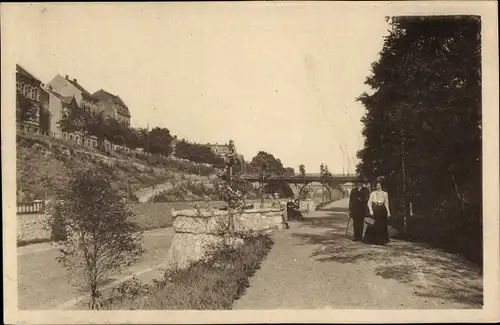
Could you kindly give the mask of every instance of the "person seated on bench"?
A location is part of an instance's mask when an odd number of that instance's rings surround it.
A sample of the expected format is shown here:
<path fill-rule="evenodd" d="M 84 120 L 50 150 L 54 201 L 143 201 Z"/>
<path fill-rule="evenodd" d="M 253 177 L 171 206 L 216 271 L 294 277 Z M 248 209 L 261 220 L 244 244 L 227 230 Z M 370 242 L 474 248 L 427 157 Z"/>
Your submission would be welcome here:
<path fill-rule="evenodd" d="M 296 220 L 301 221 L 305 220 L 300 210 L 300 202 L 298 198 L 296 198 L 294 204 L 294 212 Z"/>

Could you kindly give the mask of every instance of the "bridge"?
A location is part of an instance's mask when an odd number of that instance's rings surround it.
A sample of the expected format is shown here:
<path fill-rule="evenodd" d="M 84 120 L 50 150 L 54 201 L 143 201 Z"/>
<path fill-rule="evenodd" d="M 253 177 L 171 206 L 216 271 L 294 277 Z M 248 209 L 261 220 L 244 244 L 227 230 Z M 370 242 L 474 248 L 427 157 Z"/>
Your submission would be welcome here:
<path fill-rule="evenodd" d="M 331 190 L 343 184 L 359 180 L 359 177 L 355 175 L 335 174 L 331 174 L 327 179 L 319 174 L 292 175 L 270 175 L 263 178 L 261 174 L 246 174 L 242 175 L 243 179 L 249 182 L 262 184 L 261 187 L 265 184 L 273 184 L 284 183 L 288 184 L 295 195 L 299 197 L 304 188 L 311 183 L 318 183 L 325 187 L 331 196 Z"/>
<path fill-rule="evenodd" d="M 297 175 L 290 176 L 292 175 L 275 176 L 277 175 L 268 176 L 264 179 L 267 181 L 278 181 L 278 180 L 293 184 L 306 184 L 314 182 L 323 183 L 332 183 L 332 182 L 336 183 L 341 184 L 354 181 L 359 179 L 359 177 L 355 175 L 332 174 L 328 180 L 323 177 L 319 174 L 306 174 L 305 176 Z M 258 174 L 245 174 L 241 176 L 244 179 L 251 182 L 259 182 L 262 180 L 262 176 Z"/>

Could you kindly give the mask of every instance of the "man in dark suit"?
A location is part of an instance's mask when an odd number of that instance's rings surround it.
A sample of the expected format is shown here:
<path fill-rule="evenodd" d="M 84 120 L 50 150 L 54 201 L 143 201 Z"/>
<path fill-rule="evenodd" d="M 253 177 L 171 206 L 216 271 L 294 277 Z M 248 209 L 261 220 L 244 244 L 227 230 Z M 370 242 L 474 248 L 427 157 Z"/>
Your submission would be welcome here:
<path fill-rule="evenodd" d="M 364 225 L 364 219 L 367 213 L 367 203 L 369 198 L 370 192 L 368 188 L 364 187 L 360 181 L 357 181 L 355 188 L 351 190 L 350 198 L 349 203 L 349 216 L 353 219 L 354 236 L 353 241 L 358 241 L 362 240 L 363 231 Z"/>

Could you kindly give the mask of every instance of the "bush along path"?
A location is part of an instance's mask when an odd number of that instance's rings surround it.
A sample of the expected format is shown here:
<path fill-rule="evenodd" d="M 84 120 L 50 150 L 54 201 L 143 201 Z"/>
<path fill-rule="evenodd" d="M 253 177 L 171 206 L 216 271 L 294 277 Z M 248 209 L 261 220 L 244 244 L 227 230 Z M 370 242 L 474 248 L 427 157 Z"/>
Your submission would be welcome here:
<path fill-rule="evenodd" d="M 250 286 L 244 295 L 234 305 L 234 309 L 310 309 L 351 308 L 362 309 L 371 308 L 394 309 L 435 309 L 482 308 L 482 276 L 479 266 L 465 260 L 459 256 L 421 244 L 394 239 L 386 246 L 373 246 L 351 240 L 352 234 L 345 235 L 345 228 L 347 220 L 347 200 L 339 200 L 307 215 L 303 223 L 290 223 L 292 229 L 273 233 L 274 245 L 258 272 L 250 280 Z"/>
<path fill-rule="evenodd" d="M 103 304 L 105 309 L 114 310 L 224 310 L 231 309 L 233 304 L 245 291 L 248 286 L 249 279 L 254 273 L 273 245 L 273 241 L 267 235 L 260 235 L 246 238 L 244 245 L 237 249 L 227 247 L 217 251 L 208 259 L 194 264 L 187 269 L 179 270 L 165 270 L 164 276 L 149 283 L 145 283 L 139 279 L 134 279 L 123 283 L 109 292 Z"/>

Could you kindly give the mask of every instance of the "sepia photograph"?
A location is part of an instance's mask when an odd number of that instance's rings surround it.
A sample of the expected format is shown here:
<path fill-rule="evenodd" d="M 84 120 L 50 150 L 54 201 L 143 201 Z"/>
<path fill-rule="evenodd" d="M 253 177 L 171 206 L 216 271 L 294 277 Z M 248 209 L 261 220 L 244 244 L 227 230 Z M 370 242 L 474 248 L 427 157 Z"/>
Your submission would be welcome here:
<path fill-rule="evenodd" d="M 11 323 L 49 324 L 90 323 L 184 323 L 361 321 L 374 323 L 391 320 L 498 321 L 499 288 L 498 131 L 498 42 L 497 3 L 489 1 L 354 2 L 241 2 L 95 3 L 2 3 L 2 160 L 4 272 L 4 309 Z"/>

